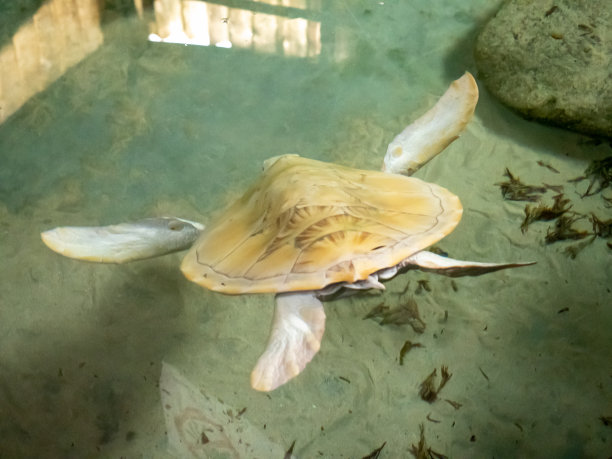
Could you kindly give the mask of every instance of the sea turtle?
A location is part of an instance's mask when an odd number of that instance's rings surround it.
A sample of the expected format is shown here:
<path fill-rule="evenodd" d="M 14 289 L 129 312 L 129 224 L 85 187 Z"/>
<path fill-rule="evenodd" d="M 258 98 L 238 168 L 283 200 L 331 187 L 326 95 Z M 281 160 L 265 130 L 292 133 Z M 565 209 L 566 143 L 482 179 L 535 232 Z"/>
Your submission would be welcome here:
<path fill-rule="evenodd" d="M 151 257 L 191 247 L 180 268 L 187 278 L 211 290 L 228 294 L 274 292 L 276 304 L 272 328 L 266 348 L 251 374 L 251 386 L 257 390 L 271 391 L 299 374 L 319 349 L 325 326 L 325 314 L 321 300 L 341 289 L 384 289 L 382 281 L 413 268 L 452 276 L 477 275 L 505 268 L 523 266 L 530 263 L 483 263 L 454 260 L 424 250 L 451 232 L 461 219 L 462 208 L 459 198 L 444 188 L 409 176 L 454 140 L 471 119 L 478 97 L 477 84 L 467 72 L 452 84 L 436 105 L 397 136 L 388 146 L 382 172 L 356 169 L 290 155 L 271 158 L 264 163 L 262 175 L 248 191 L 205 229 L 203 225 L 174 217 L 157 218 L 103 227 L 62 227 L 41 233 L 46 246 L 65 256 L 96 262 L 118 263 Z"/>

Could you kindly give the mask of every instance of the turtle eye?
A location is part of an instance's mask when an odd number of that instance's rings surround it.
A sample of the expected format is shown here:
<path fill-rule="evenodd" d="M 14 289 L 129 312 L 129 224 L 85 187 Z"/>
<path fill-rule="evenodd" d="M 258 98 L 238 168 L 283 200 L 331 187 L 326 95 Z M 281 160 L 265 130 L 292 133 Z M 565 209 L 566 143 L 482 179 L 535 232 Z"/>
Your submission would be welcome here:
<path fill-rule="evenodd" d="M 182 222 L 181 222 L 177 220 L 173 220 L 168 223 L 168 229 L 172 231 L 178 231 L 182 230 L 183 226 Z"/>

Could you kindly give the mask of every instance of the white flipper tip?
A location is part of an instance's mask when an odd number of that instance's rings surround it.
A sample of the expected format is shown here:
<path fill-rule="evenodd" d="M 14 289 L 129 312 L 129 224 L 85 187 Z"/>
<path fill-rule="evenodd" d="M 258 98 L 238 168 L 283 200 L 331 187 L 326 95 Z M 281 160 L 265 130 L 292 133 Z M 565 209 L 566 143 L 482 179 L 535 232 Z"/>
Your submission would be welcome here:
<path fill-rule="evenodd" d="M 271 391 L 284 384 L 301 372 L 319 350 L 325 327 L 325 314 L 321 303 L 312 292 L 296 292 L 277 295 L 275 312 L 273 325 L 265 351 L 261 356 L 251 374 L 251 386 L 258 391 Z"/>

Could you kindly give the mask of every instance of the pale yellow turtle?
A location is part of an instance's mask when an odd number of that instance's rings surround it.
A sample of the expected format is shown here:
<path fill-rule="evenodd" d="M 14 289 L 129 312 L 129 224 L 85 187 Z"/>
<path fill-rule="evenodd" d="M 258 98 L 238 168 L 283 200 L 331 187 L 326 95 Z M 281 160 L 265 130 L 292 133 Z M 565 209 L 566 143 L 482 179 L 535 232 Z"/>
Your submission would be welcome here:
<path fill-rule="evenodd" d="M 43 240 L 49 247 L 65 256 L 99 262 L 122 262 L 151 257 L 192 246 L 180 266 L 186 277 L 208 289 L 227 294 L 276 292 L 276 308 L 268 344 L 251 374 L 251 384 L 256 390 L 270 391 L 300 373 L 319 349 L 325 326 L 325 315 L 321 299 L 341 289 L 384 288 L 381 282 L 407 269 L 414 268 L 450 275 L 477 275 L 505 268 L 523 266 L 516 263 L 482 263 L 453 260 L 424 250 L 451 232 L 461 219 L 462 208 L 458 197 L 442 187 L 409 176 L 454 140 L 471 118 L 478 98 L 477 86 L 471 75 L 467 73 L 454 83 L 432 109 L 408 127 L 391 142 L 384 159 L 383 172 L 355 169 L 291 155 L 275 157 L 265 161 L 262 175 L 241 198 L 231 205 L 205 229 L 199 224 L 176 218 L 150 219 L 139 222 L 103 227 L 63 227 L 42 233 Z"/>

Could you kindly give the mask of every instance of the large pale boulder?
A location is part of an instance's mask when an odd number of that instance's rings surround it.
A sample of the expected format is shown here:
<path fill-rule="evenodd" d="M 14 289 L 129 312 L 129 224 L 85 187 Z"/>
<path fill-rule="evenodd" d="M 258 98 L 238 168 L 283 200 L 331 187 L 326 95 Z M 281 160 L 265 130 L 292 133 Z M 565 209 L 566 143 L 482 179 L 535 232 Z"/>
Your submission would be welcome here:
<path fill-rule="evenodd" d="M 509 0 L 484 28 L 478 37 L 475 48 L 475 56 L 480 77 L 488 89 L 505 104 L 527 117 L 588 134 L 612 138 L 612 0 Z"/>

